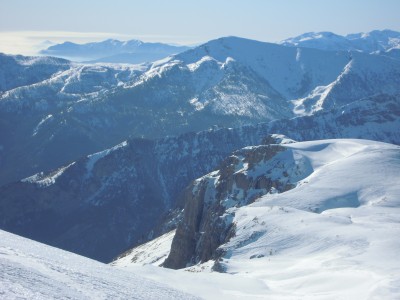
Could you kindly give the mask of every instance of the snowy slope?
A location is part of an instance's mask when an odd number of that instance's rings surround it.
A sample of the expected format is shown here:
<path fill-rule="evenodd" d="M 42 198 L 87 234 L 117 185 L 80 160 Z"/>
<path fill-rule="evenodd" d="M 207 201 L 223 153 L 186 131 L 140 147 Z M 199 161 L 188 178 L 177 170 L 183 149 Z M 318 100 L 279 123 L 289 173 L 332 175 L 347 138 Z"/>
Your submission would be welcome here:
<path fill-rule="evenodd" d="M 376 299 L 397 299 L 400 295 L 400 264 L 397 257 L 400 249 L 400 243 L 395 237 L 400 234 L 399 218 L 400 204 L 399 172 L 400 168 L 400 147 L 391 145 L 354 140 L 335 141 L 331 140 L 284 145 L 293 152 L 295 159 L 307 159 L 313 171 L 309 176 L 298 182 L 297 187 L 285 193 L 265 196 L 250 206 L 232 210 L 236 227 L 236 236 L 228 243 L 222 247 L 226 252 L 221 265 L 229 273 L 251 274 L 256 278 L 263 278 L 272 291 L 282 291 L 300 298 L 312 295 L 321 299 L 339 298 Z"/>
<path fill-rule="evenodd" d="M 357 50 L 347 38 L 330 32 L 309 32 L 296 37 L 289 38 L 279 43 L 285 46 L 300 47 L 313 48 L 322 50 L 339 51 L 344 51 Z"/>
<path fill-rule="evenodd" d="M 71 67 L 71 63 L 68 61 L 63 59 L 48 57 L 33 57 L 18 55 L 7 55 L 0 52 L 0 93 L 19 87 L 30 85 L 40 82 L 47 79 L 55 74 L 66 70 Z"/>
<path fill-rule="evenodd" d="M 214 212 L 226 220 L 231 219 L 236 232 L 228 242 L 222 244 L 217 251 L 218 259 L 198 264 L 167 276 L 166 281 L 184 290 L 189 289 L 179 282 L 181 272 L 189 271 L 187 278 L 195 278 L 196 286 L 191 290 L 209 290 L 205 297 L 211 299 L 255 299 L 397 299 L 400 295 L 400 264 L 398 258 L 400 247 L 399 237 L 400 191 L 400 146 L 363 140 L 323 140 L 308 142 L 281 144 L 284 149 L 271 159 L 255 165 L 238 163 L 233 179 L 242 176 L 252 177 L 264 168 L 265 176 L 272 179 L 277 176 L 297 184 L 291 190 L 279 193 L 274 190 L 251 204 L 245 205 L 231 194 L 220 203 L 226 209 L 222 212 Z M 220 194 L 219 186 L 230 180 L 220 170 L 203 177 L 213 181 Z M 137 270 L 135 264 L 123 260 L 112 263 L 119 268 Z M 158 281 L 163 279 L 149 266 L 143 274 Z M 199 226 L 199 236 L 208 234 L 203 230 L 217 230 L 204 224 Z M 213 185 L 208 185 L 208 191 L 204 194 L 211 203 Z M 269 165 L 277 165 L 275 171 L 267 173 Z M 209 273 L 212 268 L 224 272 L 224 274 Z M 205 205 L 205 209 L 209 210 L 210 204 Z M 293 169 L 286 169 L 285 164 Z M 185 211 L 192 208 L 186 206 Z"/>
<path fill-rule="evenodd" d="M 226 37 L 214 40 L 200 46 L 177 55 L 173 59 L 184 62 L 186 64 L 192 64 L 198 62 L 202 57 L 209 56 L 222 63 L 228 62 L 233 60 L 242 65 L 252 70 L 271 85 L 273 89 L 287 100 L 300 97 L 308 93 L 316 86 L 325 85 L 334 81 L 341 72 L 348 62 L 350 57 L 345 53 L 338 53 L 321 51 L 314 49 L 299 49 L 268 43 L 251 40 L 235 37 Z"/>
<path fill-rule="evenodd" d="M 168 255 L 171 247 L 173 237 L 175 234 L 175 230 L 173 230 L 157 238 L 153 239 L 149 242 L 145 243 L 125 252 L 115 259 L 111 264 L 112 266 L 123 267 L 128 266 L 132 264 L 161 266 L 165 259 Z"/>
<path fill-rule="evenodd" d="M 55 248 L 44 245 L 0 230 L 0 299 L 7 299 L 197 299 L 195 297 L 154 281 L 146 279 L 141 276 L 131 272 L 122 271 L 92 260 Z"/>
<path fill-rule="evenodd" d="M 386 51 L 392 49 L 400 49 L 400 33 L 396 31 L 389 30 L 385 30 L 376 30 L 369 32 L 364 33 L 350 34 L 346 35 L 346 39 L 347 39 L 360 50 L 366 52 Z"/>
<path fill-rule="evenodd" d="M 400 65 L 399 61 L 385 56 L 371 55 L 367 55 L 363 53 L 353 52 L 351 55 L 351 59 L 336 80 L 325 86 L 318 86 L 306 97 L 293 100 L 294 110 L 298 115 L 303 115 L 312 114 L 319 110 L 333 108 L 354 102 L 354 100 L 382 93 L 392 94 L 397 92 L 397 88 L 400 84 Z"/>

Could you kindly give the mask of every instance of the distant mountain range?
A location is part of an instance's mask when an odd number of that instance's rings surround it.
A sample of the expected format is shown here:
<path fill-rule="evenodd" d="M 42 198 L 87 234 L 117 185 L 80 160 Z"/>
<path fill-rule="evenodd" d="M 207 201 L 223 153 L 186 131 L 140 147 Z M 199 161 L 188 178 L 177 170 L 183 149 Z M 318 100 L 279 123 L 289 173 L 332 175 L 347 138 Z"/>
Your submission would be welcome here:
<path fill-rule="evenodd" d="M 93 63 L 123 63 L 138 64 L 158 60 L 168 56 L 180 53 L 191 48 L 187 46 L 179 46 L 161 43 L 150 43 L 137 40 L 120 41 L 113 39 L 110 39 L 99 42 L 94 42 L 82 44 L 73 43 L 68 41 L 60 44 L 51 45 L 46 49 L 41 50 L 39 54 L 58 57 L 80 62 Z M 350 34 L 343 36 L 330 32 L 311 32 L 281 41 L 280 44 L 285 46 L 313 48 L 322 50 L 339 51 L 359 51 L 369 53 L 380 52 L 384 52 L 400 48 L 400 33 L 392 30 L 374 30 L 373 32 Z"/>
<path fill-rule="evenodd" d="M 168 56 L 182 52 L 190 48 L 186 46 L 176 46 L 160 43 L 149 43 L 138 40 L 121 41 L 113 39 L 109 39 L 101 42 L 94 42 L 83 44 L 78 44 L 70 42 L 65 42 L 61 44 L 52 45 L 46 49 L 40 51 L 40 54 L 59 57 L 69 59 L 75 61 L 84 61 L 92 63 L 127 63 L 136 64 L 158 60 Z"/>
<path fill-rule="evenodd" d="M 282 45 L 296 47 L 303 47 L 334 51 L 360 51 L 368 53 L 383 51 L 388 51 L 392 49 L 400 49 L 400 32 L 389 30 L 375 30 L 367 33 L 363 33 L 349 34 L 345 36 L 338 35 L 331 32 L 311 32 L 303 34 L 299 36 L 287 39 L 279 43 Z"/>

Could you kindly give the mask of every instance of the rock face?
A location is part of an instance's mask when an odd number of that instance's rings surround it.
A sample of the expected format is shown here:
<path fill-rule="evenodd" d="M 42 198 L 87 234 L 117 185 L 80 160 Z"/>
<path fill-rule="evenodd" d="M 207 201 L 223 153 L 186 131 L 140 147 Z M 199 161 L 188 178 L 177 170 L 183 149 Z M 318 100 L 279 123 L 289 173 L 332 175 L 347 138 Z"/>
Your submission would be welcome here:
<path fill-rule="evenodd" d="M 232 223 L 232 216 L 227 214 L 228 208 L 245 206 L 251 203 L 256 199 L 268 193 L 277 193 L 286 191 L 294 187 L 294 183 L 300 178 L 304 177 L 309 170 L 306 162 L 295 161 L 290 156 L 290 151 L 279 145 L 272 144 L 259 146 L 247 147 L 235 152 L 221 164 L 218 170 L 196 180 L 187 188 L 185 196 L 185 205 L 182 219 L 177 228 L 172 244 L 170 253 L 163 266 L 175 269 L 183 268 L 194 264 L 217 259 L 223 254 L 216 250 L 221 245 L 227 242 L 235 233 L 235 229 Z"/>

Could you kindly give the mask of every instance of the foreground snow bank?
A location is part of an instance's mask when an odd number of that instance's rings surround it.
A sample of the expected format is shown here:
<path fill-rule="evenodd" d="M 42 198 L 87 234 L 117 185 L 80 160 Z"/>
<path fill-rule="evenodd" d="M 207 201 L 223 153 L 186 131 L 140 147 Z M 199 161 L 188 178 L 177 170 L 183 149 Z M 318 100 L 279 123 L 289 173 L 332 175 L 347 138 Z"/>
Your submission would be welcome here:
<path fill-rule="evenodd" d="M 168 287 L 164 285 L 142 277 L 130 272 L 123 271 L 87 258 L 80 256 L 27 239 L 0 230 L 0 299 L 197 299 L 192 296 Z"/>

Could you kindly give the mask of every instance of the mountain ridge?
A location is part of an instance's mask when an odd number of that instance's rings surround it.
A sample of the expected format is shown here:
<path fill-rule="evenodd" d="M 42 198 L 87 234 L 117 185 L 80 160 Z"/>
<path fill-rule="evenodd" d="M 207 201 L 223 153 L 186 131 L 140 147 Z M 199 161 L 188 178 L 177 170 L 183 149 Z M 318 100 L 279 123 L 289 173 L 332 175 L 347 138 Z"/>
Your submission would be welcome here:
<path fill-rule="evenodd" d="M 205 130 L 214 127 L 232 127 L 301 115 L 312 114 L 319 110 L 343 105 L 374 94 L 399 92 L 400 61 L 384 55 L 372 55 L 359 53 L 329 52 L 315 49 L 293 48 L 232 37 L 218 39 L 172 57 L 151 64 L 131 65 L 94 65 L 70 64 L 60 71 L 59 67 L 45 79 L 30 85 L 21 86 L 5 91 L 0 96 L 1 134 L 3 163 L 0 182 L 10 182 L 43 170 L 47 170 L 72 161 L 82 156 L 111 147 L 129 137 L 157 138 L 168 135 L 177 135 L 184 132 Z M 59 146 L 62 142 L 69 148 L 63 156 L 58 156 Z M 6 166 L 7 162 L 14 162 L 15 166 Z M 13 68 L 17 69 L 21 67 L 16 62 Z"/>
<path fill-rule="evenodd" d="M 294 37 L 286 39 L 280 42 L 280 44 L 293 47 L 301 47 L 314 48 L 323 50 L 340 51 L 360 51 L 368 53 L 372 53 L 380 51 L 389 51 L 392 49 L 400 49 L 400 32 L 386 29 L 384 30 L 376 30 L 364 33 L 348 34 L 344 36 L 329 32 L 310 32 Z"/>
<path fill-rule="evenodd" d="M 99 42 L 93 42 L 82 44 L 73 43 L 68 41 L 60 44 L 53 45 L 39 52 L 42 55 L 47 55 L 65 58 L 90 63 L 130 63 L 137 64 L 156 60 L 190 49 L 186 46 L 174 46 L 169 44 L 144 42 L 139 40 L 134 40 L 122 41 L 114 39 L 109 39 Z"/>

